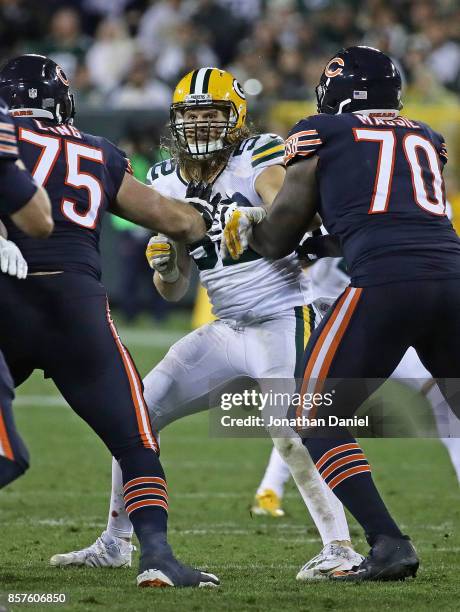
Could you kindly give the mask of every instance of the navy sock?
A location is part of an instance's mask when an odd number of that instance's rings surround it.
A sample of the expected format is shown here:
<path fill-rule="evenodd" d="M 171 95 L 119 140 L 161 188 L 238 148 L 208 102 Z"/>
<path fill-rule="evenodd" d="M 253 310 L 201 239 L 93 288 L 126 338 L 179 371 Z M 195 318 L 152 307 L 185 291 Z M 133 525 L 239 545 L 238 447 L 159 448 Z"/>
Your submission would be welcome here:
<path fill-rule="evenodd" d="M 142 553 L 150 553 L 157 549 L 164 548 L 167 540 L 168 498 L 165 477 L 158 455 L 152 449 L 137 447 L 126 452 L 118 458 L 123 476 L 125 507 L 139 541 Z"/>
<path fill-rule="evenodd" d="M 369 464 L 362 450 L 356 440 L 345 430 L 338 432 L 337 437 L 325 439 L 313 437 L 302 439 L 322 477 L 334 493 L 360 524 L 364 530 L 367 539 L 371 546 L 377 535 L 383 534 L 395 537 L 402 537 L 402 533 L 388 511 L 373 481 Z"/>

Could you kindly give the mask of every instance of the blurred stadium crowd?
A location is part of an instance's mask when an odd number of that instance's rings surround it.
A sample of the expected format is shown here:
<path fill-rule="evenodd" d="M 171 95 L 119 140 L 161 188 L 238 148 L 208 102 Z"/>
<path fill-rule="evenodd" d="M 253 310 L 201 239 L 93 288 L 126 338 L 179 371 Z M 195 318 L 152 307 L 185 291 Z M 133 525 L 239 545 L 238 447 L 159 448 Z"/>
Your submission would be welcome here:
<path fill-rule="evenodd" d="M 458 124 L 456 115 L 460 93 L 460 0 L 0 0 L 0 57 L 2 61 L 24 52 L 45 53 L 62 66 L 70 79 L 76 96 L 79 128 L 94 131 L 119 143 L 130 157 L 136 177 L 144 181 L 149 166 L 166 156 L 158 147 L 175 85 L 184 74 L 196 67 L 210 65 L 229 69 L 243 85 L 248 98 L 249 110 L 259 129 L 276 132 L 284 136 L 289 128 L 306 110 L 302 103 L 310 101 L 312 112 L 316 85 L 325 64 L 338 48 L 355 44 L 375 46 L 388 53 L 398 65 L 405 81 L 404 103 L 432 109 L 436 116 L 421 117 L 445 133 L 446 125 L 437 126 L 434 118 L 444 117 L 448 129 Z M 113 216 L 103 235 L 104 279 L 112 300 L 130 322 L 146 309 L 159 321 L 168 315 L 172 307 L 152 291 L 151 273 L 145 262 L 144 251 L 150 232 Z M 460 211 L 460 191 L 457 186 L 455 155 L 451 144 L 458 142 L 457 127 L 452 134 L 447 133 L 451 153 L 449 189 L 456 192 Z M 193 305 L 195 288 L 191 288 L 184 304 Z"/>
<path fill-rule="evenodd" d="M 3 58 L 26 51 L 46 53 L 61 64 L 72 80 L 78 96 L 78 102 L 97 107 L 103 103 L 114 109 L 163 108 L 169 106 L 172 88 L 182 75 L 199 65 L 214 65 L 230 69 L 243 84 L 249 95 L 267 100 L 300 100 L 313 98 L 315 86 L 324 64 L 338 47 L 359 43 L 377 47 L 391 55 L 401 68 L 407 83 L 406 101 L 457 104 L 460 91 L 460 3 L 456 0 L 48 0 L 0 0 L 0 51 Z"/>

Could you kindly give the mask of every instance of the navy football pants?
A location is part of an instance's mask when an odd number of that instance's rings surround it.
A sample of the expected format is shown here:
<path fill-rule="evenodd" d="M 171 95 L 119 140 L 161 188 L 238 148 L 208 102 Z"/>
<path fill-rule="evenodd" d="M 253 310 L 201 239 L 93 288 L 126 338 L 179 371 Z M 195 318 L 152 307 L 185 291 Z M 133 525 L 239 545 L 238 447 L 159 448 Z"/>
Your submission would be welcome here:
<path fill-rule="evenodd" d="M 437 381 L 452 409 L 460 418 L 460 279 L 409 281 L 362 288 L 348 287 L 336 301 L 313 334 L 306 348 L 304 359 L 302 392 L 325 392 L 334 388 L 336 392 L 332 407 L 322 406 L 310 416 L 325 417 L 331 413 L 341 417 L 350 417 L 370 394 L 391 375 L 410 346 L 414 347 L 424 365 Z M 340 383 L 341 378 L 350 380 Z"/>
<path fill-rule="evenodd" d="M 5 361 L 2 353 L 0 351 L 0 488 L 4 487 L 25 472 L 29 465 L 29 456 L 26 448 L 16 429 L 12 411 L 12 402 L 14 398 L 13 381 Z"/>
<path fill-rule="evenodd" d="M 111 320 L 104 287 L 94 278 L 88 275 L 67 272 L 61 274 L 29 277 L 22 281 L 1 275 L 0 280 L 1 301 L 0 306 L 0 343 L 16 386 L 22 383 L 36 369 L 43 369 L 46 377 L 51 377 L 64 397 L 77 414 L 85 420 L 104 442 L 117 459 L 127 450 L 137 447 L 159 449 L 152 433 L 147 409 L 143 397 L 142 383 L 128 351 L 122 344 Z"/>
<path fill-rule="evenodd" d="M 373 481 L 369 464 L 363 451 L 347 429 L 336 422 L 331 423 L 330 415 L 342 418 L 351 417 L 360 406 L 392 373 L 410 346 L 415 348 L 422 362 L 438 383 L 452 409 L 460 416 L 460 279 L 450 280 L 412 281 L 362 288 L 348 287 L 333 305 L 307 345 L 304 363 L 304 375 L 300 390 L 305 394 L 322 393 L 323 402 L 318 402 L 308 416 L 324 420 L 309 423 L 310 427 L 302 428 L 303 441 L 324 481 L 362 526 L 371 546 L 381 534 L 399 538 L 402 534 L 385 505 Z M 325 393 L 331 393 L 332 405 L 327 405 Z"/>

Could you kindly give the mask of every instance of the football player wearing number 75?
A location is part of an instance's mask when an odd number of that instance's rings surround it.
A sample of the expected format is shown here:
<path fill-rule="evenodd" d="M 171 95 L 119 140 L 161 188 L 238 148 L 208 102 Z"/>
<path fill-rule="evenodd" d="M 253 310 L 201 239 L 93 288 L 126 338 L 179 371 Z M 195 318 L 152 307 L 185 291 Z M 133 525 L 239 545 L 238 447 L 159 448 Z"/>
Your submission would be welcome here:
<path fill-rule="evenodd" d="M 317 88 L 318 114 L 299 121 L 291 131 L 286 143 L 285 159 L 287 171 L 284 183 L 265 219 L 256 219 L 253 210 L 236 210 L 225 229 L 224 249 L 238 259 L 246 244 L 265 257 L 273 259 L 284 257 L 296 248 L 315 214 L 319 212 L 328 233 L 338 235 L 351 281 L 312 335 L 304 356 L 301 393 L 337 391 L 332 408 L 320 407 L 313 416 L 328 423 L 329 414 L 351 418 L 360 405 L 395 369 L 409 347 L 413 347 L 458 417 L 460 413 L 460 241 L 447 216 L 442 169 L 448 158 L 443 138 L 424 123 L 400 116 L 401 77 L 390 59 L 378 50 L 367 47 L 352 47 L 339 51 L 326 65 Z M 356 569 L 331 575 L 340 580 L 396 580 L 415 575 L 419 564 L 415 549 L 396 524 L 375 487 L 365 454 L 345 427 L 314 427 L 302 431 L 303 441 L 324 480 L 362 526 L 371 547 L 370 555 Z"/>
<path fill-rule="evenodd" d="M 109 211 L 155 231 L 166 232 L 178 240 L 191 243 L 203 238 L 212 221 L 213 205 L 202 201 L 186 203 L 187 193 L 180 201 L 169 199 L 136 180 L 130 172 L 130 164 L 123 152 L 103 138 L 83 133 L 73 126 L 74 102 L 66 75 L 54 61 L 40 55 L 23 55 L 8 62 L 0 71 L 0 94 L 10 106 L 22 159 L 38 185 L 45 186 L 50 198 L 55 229 L 46 244 L 25 234 L 7 217 L 3 218 L 10 240 L 18 246 L 28 264 L 29 272 L 26 281 L 0 274 L 0 343 L 16 386 L 20 384 L 37 368 L 51 378 L 74 411 L 86 421 L 118 460 L 122 470 L 124 502 L 141 547 L 138 586 L 216 586 L 219 582 L 215 576 L 185 566 L 175 559 L 166 538 L 168 499 L 165 477 L 158 456 L 158 444 L 152 431 L 143 396 L 143 388 L 133 361 L 120 339 L 111 318 L 105 289 L 100 280 L 99 239 L 103 214 Z"/>

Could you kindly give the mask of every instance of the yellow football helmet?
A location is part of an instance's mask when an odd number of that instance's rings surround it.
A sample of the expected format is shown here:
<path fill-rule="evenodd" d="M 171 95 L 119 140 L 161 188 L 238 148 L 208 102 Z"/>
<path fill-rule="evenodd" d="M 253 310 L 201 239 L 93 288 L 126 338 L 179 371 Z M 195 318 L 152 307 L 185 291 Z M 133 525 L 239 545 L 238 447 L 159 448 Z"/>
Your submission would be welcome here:
<path fill-rule="evenodd" d="M 226 71 L 211 67 L 206 67 L 190 72 L 180 80 L 173 94 L 173 100 L 170 110 L 170 127 L 173 139 L 182 152 L 194 159 L 207 159 L 217 152 L 233 147 L 238 141 L 238 134 L 245 124 L 247 108 L 245 97 L 242 87 L 232 74 Z M 221 112 L 214 118 L 209 112 L 207 117 L 203 111 L 213 109 Z"/>

